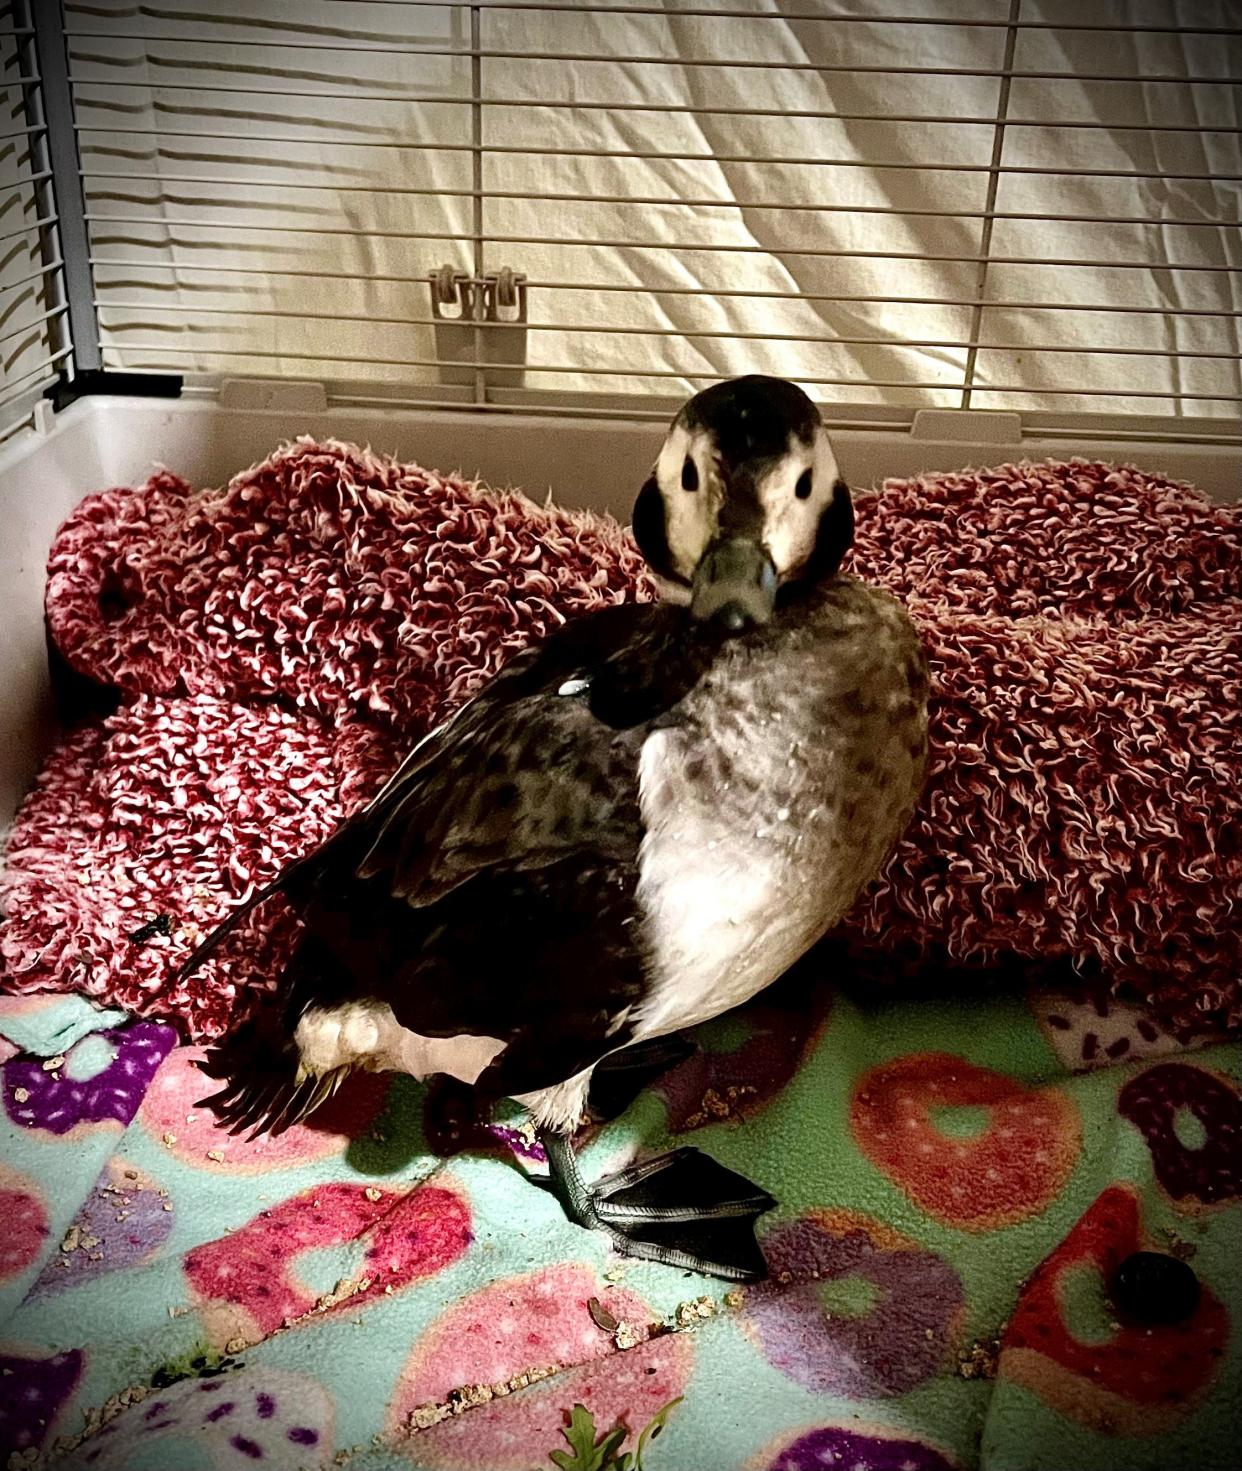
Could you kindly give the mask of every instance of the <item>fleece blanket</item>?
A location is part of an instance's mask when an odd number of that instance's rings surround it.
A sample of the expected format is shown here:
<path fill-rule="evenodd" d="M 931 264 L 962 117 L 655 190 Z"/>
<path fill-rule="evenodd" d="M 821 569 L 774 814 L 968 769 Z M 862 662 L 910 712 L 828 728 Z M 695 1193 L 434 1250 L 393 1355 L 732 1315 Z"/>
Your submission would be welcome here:
<path fill-rule="evenodd" d="M 745 1290 L 614 1256 L 523 1176 L 542 1169 L 535 1149 L 506 1124 L 447 1161 L 430 1148 L 428 1098 L 409 1078 L 357 1079 L 309 1123 L 272 1142 L 230 1140 L 195 1103 L 203 1083 L 170 1027 L 138 1019 L 83 1038 L 63 1057 L 12 1056 L 3 1065 L 0 1282 L 0 1442 L 9 1464 L 133 1471 L 351 1466 L 357 1471 L 524 1471 L 547 1466 L 574 1405 L 634 1436 L 659 1409 L 680 1398 L 644 1460 L 649 1471 L 968 1471 L 1122 1471 L 1233 1468 L 1242 1377 L 1238 1052 L 1222 1046 L 1188 1054 L 1146 1013 L 1057 993 L 872 1001 L 828 992 L 815 958 L 757 1005 L 698 1030 L 696 1052 L 585 1141 L 585 1168 L 596 1173 L 673 1144 L 694 1143 L 763 1184 L 781 1203 L 763 1224 L 771 1280 Z M 1140 1246 L 1182 1257 L 1197 1274 L 1201 1298 L 1190 1319 L 1163 1327 L 1129 1317 L 1108 1295 L 1112 1269 Z"/>
<path fill-rule="evenodd" d="M 228 908 L 320 840 L 390 772 L 401 752 L 515 652 L 560 620 L 647 591 L 633 541 L 613 522 L 534 505 L 342 444 L 299 441 L 215 491 L 197 493 L 171 475 L 87 498 L 62 529 L 50 554 L 47 611 L 54 647 L 89 699 L 115 708 L 79 727 L 50 760 L 17 822 L 9 848 L 0 961 L 6 990 L 75 990 L 153 1018 L 175 1018 L 190 1039 L 206 1040 L 240 1020 L 277 973 L 293 927 L 274 904 L 245 922 L 220 957 L 180 984 L 178 963 Z M 852 569 L 904 598 L 927 644 L 932 672 L 931 766 L 922 804 L 901 845 L 845 925 L 857 958 L 881 955 L 880 976 L 933 959 L 990 964 L 1007 955 L 1066 959 L 1107 991 L 1147 998 L 1179 1033 L 1242 1021 L 1242 932 L 1235 919 L 1242 869 L 1237 833 L 1242 796 L 1242 548 L 1235 513 L 1155 474 L 1075 461 L 921 477 L 860 495 Z"/>

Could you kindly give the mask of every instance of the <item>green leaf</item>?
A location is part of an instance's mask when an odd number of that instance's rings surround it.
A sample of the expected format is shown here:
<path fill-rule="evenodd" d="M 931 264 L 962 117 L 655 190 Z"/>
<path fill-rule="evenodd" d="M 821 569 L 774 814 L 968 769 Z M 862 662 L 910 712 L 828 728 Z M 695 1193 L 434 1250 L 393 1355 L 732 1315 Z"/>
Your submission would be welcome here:
<path fill-rule="evenodd" d="M 582 1404 L 575 1404 L 571 1412 L 569 1426 L 562 1429 L 562 1434 L 569 1445 L 573 1455 L 558 1450 L 550 1452 L 550 1458 L 560 1471 L 607 1471 L 607 1465 L 601 1454 L 601 1448 L 612 1437 L 604 1437 L 599 1446 L 596 1445 L 596 1431 L 593 1415 Z"/>
<path fill-rule="evenodd" d="M 554 1450 L 549 1453 L 549 1458 L 558 1471 L 642 1471 L 644 1449 L 663 1429 L 671 1412 L 682 1400 L 678 1397 L 667 1404 L 656 1414 L 641 1433 L 635 1453 L 623 1452 L 621 1448 L 628 1435 L 627 1428 L 619 1423 L 597 1439 L 593 1415 L 582 1404 L 575 1404 L 571 1412 L 569 1425 L 561 1430 L 571 1451 Z"/>
<path fill-rule="evenodd" d="M 597 1443 L 596 1452 L 600 1459 L 601 1471 L 614 1471 L 618 1464 L 616 1457 L 628 1434 L 628 1428 L 623 1425 L 617 1425 Z"/>
<path fill-rule="evenodd" d="M 634 1459 L 634 1471 L 643 1471 L 643 1456 L 648 1443 L 656 1438 L 663 1430 L 671 1413 L 682 1401 L 684 1397 L 680 1395 L 662 1407 L 643 1430 L 639 1438 Z"/>

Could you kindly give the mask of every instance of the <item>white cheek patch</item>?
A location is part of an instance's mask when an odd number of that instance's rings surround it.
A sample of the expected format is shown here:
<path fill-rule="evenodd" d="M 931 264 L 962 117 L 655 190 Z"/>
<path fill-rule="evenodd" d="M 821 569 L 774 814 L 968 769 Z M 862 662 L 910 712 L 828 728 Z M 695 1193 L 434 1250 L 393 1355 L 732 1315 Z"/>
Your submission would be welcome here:
<path fill-rule="evenodd" d="M 656 477 L 665 506 L 666 536 L 674 567 L 684 577 L 691 578 L 711 539 L 716 521 L 719 496 L 718 481 L 714 469 L 710 438 L 703 430 L 692 434 L 680 425 L 673 427 L 656 462 Z M 687 457 L 692 458 L 698 471 L 699 488 L 692 492 L 682 488 L 682 468 Z"/>
<path fill-rule="evenodd" d="M 808 447 L 791 436 L 787 453 L 757 488 L 764 515 L 764 540 L 779 576 L 785 577 L 805 563 L 814 550 L 821 515 L 831 502 L 839 475 L 838 466 L 826 433 L 821 430 L 813 447 Z M 796 496 L 796 487 L 800 478 L 809 468 L 812 476 L 812 494 L 803 501 Z"/>

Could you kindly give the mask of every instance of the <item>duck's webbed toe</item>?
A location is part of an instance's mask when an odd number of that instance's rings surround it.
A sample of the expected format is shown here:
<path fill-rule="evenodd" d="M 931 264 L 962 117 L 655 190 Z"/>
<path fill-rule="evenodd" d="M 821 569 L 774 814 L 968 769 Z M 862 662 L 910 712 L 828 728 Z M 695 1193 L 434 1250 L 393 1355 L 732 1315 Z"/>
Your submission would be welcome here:
<path fill-rule="evenodd" d="M 735 1281 L 754 1281 L 766 1276 L 767 1268 L 755 1236 L 756 1220 L 777 1203 L 767 1192 L 697 1149 L 686 1147 L 643 1162 L 587 1186 L 569 1142 L 563 1135 L 545 1131 L 540 1136 L 549 1160 L 550 1184 L 571 1220 L 585 1228 L 603 1231 L 620 1253 Z"/>

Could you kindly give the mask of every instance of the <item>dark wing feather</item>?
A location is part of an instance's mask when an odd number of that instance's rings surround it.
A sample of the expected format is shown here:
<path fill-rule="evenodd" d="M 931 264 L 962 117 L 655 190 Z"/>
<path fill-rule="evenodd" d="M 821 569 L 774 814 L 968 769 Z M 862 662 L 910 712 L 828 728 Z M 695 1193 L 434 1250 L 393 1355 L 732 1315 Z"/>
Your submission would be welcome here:
<path fill-rule="evenodd" d="M 705 661 L 683 611 L 650 604 L 619 606 L 576 621 L 509 664 L 473 701 L 415 751 L 358 821 L 367 846 L 356 876 L 386 880 L 392 894 L 419 908 L 432 904 L 481 871 L 496 869 L 515 872 L 547 867 L 577 852 L 625 863 L 633 858 L 639 838 L 636 772 L 637 755 L 650 724 L 673 708 L 699 676 Z"/>

